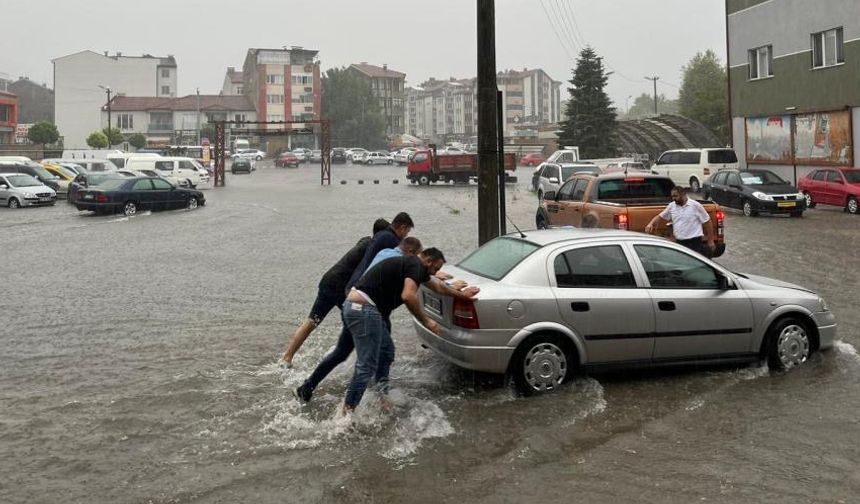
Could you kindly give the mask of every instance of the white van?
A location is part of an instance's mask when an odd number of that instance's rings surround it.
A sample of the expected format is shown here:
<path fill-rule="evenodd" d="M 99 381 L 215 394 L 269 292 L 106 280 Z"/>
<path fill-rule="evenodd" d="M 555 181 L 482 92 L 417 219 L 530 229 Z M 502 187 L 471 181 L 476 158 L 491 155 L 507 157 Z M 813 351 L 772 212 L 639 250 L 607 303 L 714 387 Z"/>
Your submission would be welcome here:
<path fill-rule="evenodd" d="M 651 168 L 653 173 L 669 176 L 676 185 L 690 188 L 692 192 L 699 192 L 703 182 L 718 170 L 727 168 L 738 169 L 739 165 L 735 151 L 730 148 L 698 148 L 665 151 Z"/>
<path fill-rule="evenodd" d="M 115 154 L 123 154 L 123 151 L 116 149 L 67 149 L 63 151 L 62 158 L 65 159 L 106 159 L 108 155 Z"/>
<path fill-rule="evenodd" d="M 124 168 L 131 170 L 156 170 L 161 176 L 177 186 L 191 187 L 195 187 L 200 184 L 208 182 L 208 174 L 204 176 L 203 172 L 207 171 L 194 159 L 185 157 L 137 156 L 133 156 L 128 158 Z"/>

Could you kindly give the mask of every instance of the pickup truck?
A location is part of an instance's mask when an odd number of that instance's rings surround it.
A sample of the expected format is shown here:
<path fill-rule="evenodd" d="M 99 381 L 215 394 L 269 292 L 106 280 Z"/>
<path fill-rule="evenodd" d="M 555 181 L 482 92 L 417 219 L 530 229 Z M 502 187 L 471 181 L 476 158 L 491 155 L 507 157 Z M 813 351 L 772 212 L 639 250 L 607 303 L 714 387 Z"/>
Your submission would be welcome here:
<path fill-rule="evenodd" d="M 622 229 L 643 232 L 647 224 L 671 202 L 671 190 L 676 184 L 667 176 L 637 173 L 628 175 L 622 173 L 600 175 L 578 174 L 571 177 L 559 188 L 558 192 L 550 191 L 546 193 L 537 210 L 536 225 L 539 229 L 564 226 Z M 716 246 L 713 257 L 720 257 L 725 252 L 724 228 L 725 214 L 717 203 L 696 200 L 701 203 L 711 218 L 708 224 L 712 226 L 712 233 Z M 671 225 L 660 222 L 654 231 L 656 235 L 672 238 Z"/>
<path fill-rule="evenodd" d="M 433 149 L 418 149 L 408 161 L 407 168 L 407 178 L 412 182 L 421 185 L 427 185 L 432 182 L 446 182 L 450 181 L 462 183 L 468 183 L 471 178 L 478 176 L 478 155 L 473 153 L 440 155 Z M 512 171 L 516 169 L 516 160 L 513 153 L 505 153 L 505 170 Z M 506 173 L 506 181 L 514 183 L 517 179 Z"/>

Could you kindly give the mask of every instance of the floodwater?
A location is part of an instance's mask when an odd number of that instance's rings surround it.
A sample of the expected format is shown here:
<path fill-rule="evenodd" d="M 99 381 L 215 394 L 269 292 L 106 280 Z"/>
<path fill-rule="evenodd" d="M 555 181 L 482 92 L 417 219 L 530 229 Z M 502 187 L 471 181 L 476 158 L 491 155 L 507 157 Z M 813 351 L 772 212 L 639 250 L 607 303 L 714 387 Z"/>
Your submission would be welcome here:
<path fill-rule="evenodd" d="M 227 188 L 206 189 L 207 205 L 199 210 L 147 213 L 130 218 L 86 215 L 60 203 L 54 208 L 0 210 L 0 448 L 0 502 L 258 502 L 602 502 L 856 502 L 860 493 L 860 357 L 856 293 L 860 280 L 860 219 L 829 207 L 809 211 L 802 220 L 778 217 L 746 218 L 730 210 L 727 222 L 728 251 L 719 261 L 735 270 L 772 276 L 815 289 L 827 299 L 840 324 L 837 346 L 789 373 L 770 373 L 764 365 L 629 372 L 579 377 L 556 393 L 531 399 L 518 396 L 501 377 L 462 371 L 419 345 L 404 307 L 392 317 L 397 355 L 392 371 L 394 411 L 386 414 L 370 392 L 350 424 L 336 415 L 353 363 L 339 367 L 323 384 L 309 405 L 300 405 L 290 394 L 334 342 L 341 324 L 334 311 L 298 353 L 295 370 L 278 369 L 277 362 L 288 338 L 309 312 L 320 275 L 380 218 L 408 210 L 417 224 L 413 235 L 457 261 L 477 245 L 477 186 L 416 187 L 405 183 L 403 167 L 333 166 L 333 185 L 320 188 L 318 168 L 276 169 L 265 163 L 251 175 L 229 176 Z M 508 185 L 508 213 L 521 228 L 534 228 L 535 197 L 528 189 L 530 169 L 521 168 L 519 185 Z"/>

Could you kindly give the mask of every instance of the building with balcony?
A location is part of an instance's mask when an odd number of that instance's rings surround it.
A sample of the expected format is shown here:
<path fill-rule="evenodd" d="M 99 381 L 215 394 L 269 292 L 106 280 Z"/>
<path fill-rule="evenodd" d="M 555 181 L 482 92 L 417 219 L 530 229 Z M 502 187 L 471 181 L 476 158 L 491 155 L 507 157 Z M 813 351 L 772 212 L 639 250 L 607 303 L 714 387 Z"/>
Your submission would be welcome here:
<path fill-rule="evenodd" d="M 11 144 L 15 143 L 15 136 L 18 120 L 18 99 L 15 94 L 3 91 L 0 91 L 0 145 L 5 144 Z"/>
<path fill-rule="evenodd" d="M 813 7 L 805 0 L 728 0 L 726 4 L 728 48 L 728 74 L 732 143 L 742 165 L 766 165 L 790 181 L 800 178 L 817 166 L 857 166 L 855 150 L 860 138 L 860 7 L 858 0 L 833 0 L 817 3 Z"/>
<path fill-rule="evenodd" d="M 196 138 L 197 130 L 214 121 L 222 120 L 245 121 L 257 121 L 256 111 L 250 101 L 244 96 L 206 95 L 188 95 L 180 98 L 118 96 L 111 101 L 111 124 L 127 136 L 136 133 L 145 134 L 149 146 L 156 146 L 187 143 L 189 139 Z M 101 114 L 101 127 L 108 127 L 107 107 L 103 106 Z"/>
<path fill-rule="evenodd" d="M 101 127 L 101 107 L 107 103 L 106 88 L 110 88 L 113 96 L 156 97 L 171 98 L 177 95 L 177 65 L 173 56 L 159 57 L 148 55 L 130 57 L 117 53 L 113 55 L 85 50 L 52 60 L 54 71 L 54 103 L 55 123 L 64 140 L 65 148 L 87 148 L 86 139 L 93 131 Z"/>
<path fill-rule="evenodd" d="M 253 48 L 248 50 L 243 67 L 243 92 L 253 105 L 260 121 L 296 121 L 320 119 L 321 105 L 320 65 L 317 57 L 318 51 L 294 46 L 290 48 L 276 49 L 265 49 Z M 260 129 L 302 128 L 303 124 L 282 125 L 261 125 Z"/>
<path fill-rule="evenodd" d="M 497 86 L 502 93 L 505 104 L 503 108 L 505 117 L 504 126 L 506 137 L 513 132 L 513 126 L 551 124 L 558 123 L 561 117 L 561 102 L 560 98 L 561 82 L 552 80 L 547 73 L 541 69 L 523 69 L 522 71 L 508 70 L 497 75 Z"/>
<path fill-rule="evenodd" d="M 368 83 L 374 96 L 378 99 L 381 111 L 386 119 L 386 134 L 391 135 L 401 134 L 405 132 L 405 101 L 406 95 L 404 87 L 406 74 L 389 69 L 387 65 L 379 66 L 371 65 L 366 62 L 362 62 L 358 64 L 352 64 L 348 68 L 352 73 Z"/>

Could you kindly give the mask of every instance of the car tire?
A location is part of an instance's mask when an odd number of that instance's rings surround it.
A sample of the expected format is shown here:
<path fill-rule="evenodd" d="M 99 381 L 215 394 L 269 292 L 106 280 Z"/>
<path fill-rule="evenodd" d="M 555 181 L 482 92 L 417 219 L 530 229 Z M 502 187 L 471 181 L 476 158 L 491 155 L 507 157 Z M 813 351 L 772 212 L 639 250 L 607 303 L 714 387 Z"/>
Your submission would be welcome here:
<path fill-rule="evenodd" d="M 264 158 L 261 156 L 257 156 L 256 159 L 258 161 L 260 161 Z"/>
<path fill-rule="evenodd" d="M 701 185 L 699 181 L 695 177 L 691 177 L 690 182 L 689 180 L 690 186 L 690 191 L 694 193 L 699 193 L 701 189 Z"/>
<path fill-rule="evenodd" d="M 129 200 L 124 203 L 122 208 L 124 216 L 128 217 L 136 215 L 137 211 L 137 203 L 133 201 Z"/>
<path fill-rule="evenodd" d="M 774 323 L 768 331 L 766 352 L 768 365 L 771 370 L 782 371 L 790 369 L 806 361 L 811 353 L 813 344 L 805 322 L 794 316 L 790 316 L 781 319 Z"/>
<path fill-rule="evenodd" d="M 196 187 L 192 182 L 190 179 L 186 179 L 186 187 L 190 188 L 194 188 Z"/>
<path fill-rule="evenodd" d="M 806 200 L 807 208 L 815 208 L 816 204 L 813 200 L 811 193 L 807 192 L 802 193 L 804 194 Z"/>
<path fill-rule="evenodd" d="M 858 200 L 852 196 L 848 198 L 845 209 L 849 213 L 855 215 L 860 211 L 858 208 Z"/>
<path fill-rule="evenodd" d="M 748 200 L 744 200 L 742 203 L 742 210 L 744 215 L 749 217 L 753 217 L 758 216 L 758 212 L 753 207 L 752 203 Z"/>
<path fill-rule="evenodd" d="M 198 208 L 198 201 L 196 197 L 193 196 L 189 198 L 187 205 L 187 210 L 194 210 Z"/>
<path fill-rule="evenodd" d="M 418 184 L 424 186 L 429 185 L 430 181 L 429 177 L 426 175 L 422 175 L 417 179 Z"/>
<path fill-rule="evenodd" d="M 536 228 L 540 230 L 543 229 L 547 229 L 546 219 L 539 213 L 536 218 Z"/>
<path fill-rule="evenodd" d="M 11 198 L 10 198 L 7 204 L 8 208 L 13 209 L 17 209 L 21 207 L 20 202 L 17 198 L 13 197 Z"/>
<path fill-rule="evenodd" d="M 542 334 L 538 333 L 528 338 L 519 345 L 513 355 L 509 368 L 510 375 L 520 392 L 526 395 L 532 395 L 541 394 L 553 391 L 559 388 L 571 374 L 574 361 L 573 354 L 569 349 L 570 345 L 561 336 L 554 334 Z"/>

